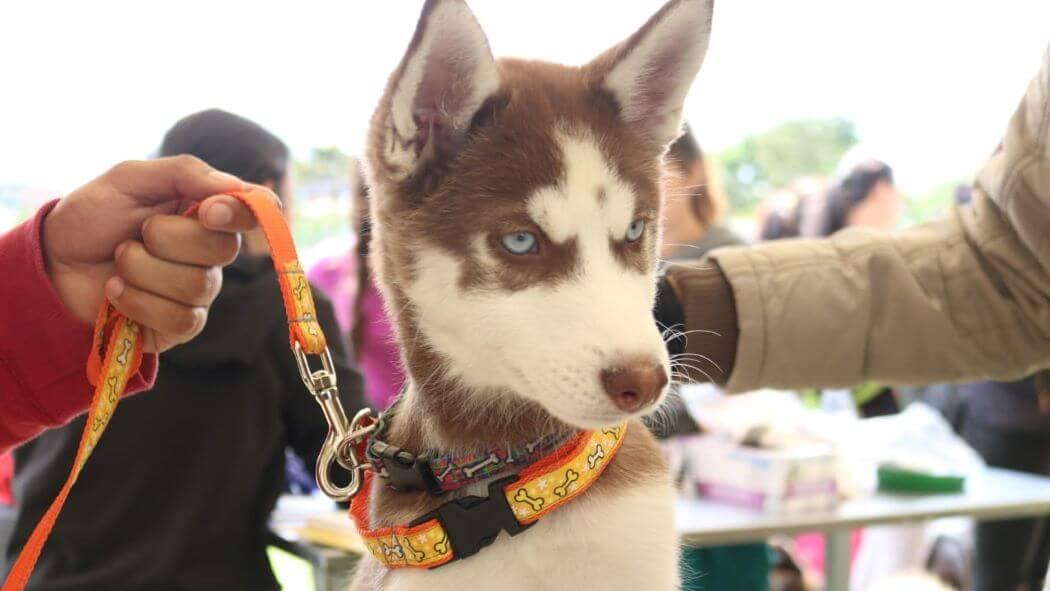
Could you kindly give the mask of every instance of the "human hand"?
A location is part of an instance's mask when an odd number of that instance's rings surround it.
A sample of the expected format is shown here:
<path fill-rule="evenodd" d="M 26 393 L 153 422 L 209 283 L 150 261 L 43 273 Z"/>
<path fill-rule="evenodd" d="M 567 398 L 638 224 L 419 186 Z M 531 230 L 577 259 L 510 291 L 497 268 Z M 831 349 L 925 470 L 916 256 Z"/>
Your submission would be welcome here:
<path fill-rule="evenodd" d="M 221 268 L 237 256 L 240 241 L 238 233 L 253 229 L 257 224 L 249 209 L 235 199 L 220 193 L 245 190 L 245 183 L 188 155 L 147 161 L 126 161 L 67 196 L 48 214 L 43 223 L 42 245 L 48 276 L 67 310 L 80 321 L 92 323 L 105 296 L 119 312 L 143 326 L 146 352 L 161 352 L 191 339 L 204 328 L 208 308 L 221 288 Z M 194 202 L 202 202 L 196 219 L 177 215 Z"/>

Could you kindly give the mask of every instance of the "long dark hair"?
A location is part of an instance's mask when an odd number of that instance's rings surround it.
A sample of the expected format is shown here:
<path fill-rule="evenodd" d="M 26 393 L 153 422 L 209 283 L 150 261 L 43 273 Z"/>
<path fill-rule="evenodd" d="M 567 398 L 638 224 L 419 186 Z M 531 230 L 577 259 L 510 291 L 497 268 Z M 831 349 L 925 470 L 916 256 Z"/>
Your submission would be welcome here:
<path fill-rule="evenodd" d="M 369 192 L 360 161 L 354 161 L 352 168 L 353 174 L 351 183 L 352 203 L 351 223 L 357 237 L 355 249 L 357 284 L 351 311 L 351 327 L 349 339 L 354 357 L 359 360 L 364 339 L 363 303 L 365 294 L 371 287 L 372 278 L 369 263 L 369 257 L 371 238 L 371 223 L 369 213 Z"/>
<path fill-rule="evenodd" d="M 890 166 L 877 160 L 872 160 L 858 165 L 830 189 L 824 201 L 822 219 L 818 233 L 823 236 L 828 236 L 846 227 L 847 220 L 851 211 L 867 199 L 877 184 L 882 181 L 893 184 L 893 173 Z"/>
<path fill-rule="evenodd" d="M 183 118 L 165 133 L 159 152 L 161 157 L 185 154 L 196 156 L 214 168 L 234 175 L 248 182 L 259 184 L 271 182 L 276 186 L 282 182 L 287 174 L 289 158 L 289 149 L 281 140 L 258 124 L 246 118 L 218 109 L 208 109 Z"/>

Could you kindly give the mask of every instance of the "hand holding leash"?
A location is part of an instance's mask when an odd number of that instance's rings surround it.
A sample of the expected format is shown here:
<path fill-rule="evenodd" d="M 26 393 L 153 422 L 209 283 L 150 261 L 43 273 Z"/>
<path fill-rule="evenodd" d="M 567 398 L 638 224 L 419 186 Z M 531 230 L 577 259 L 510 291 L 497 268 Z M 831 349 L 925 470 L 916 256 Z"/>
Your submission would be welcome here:
<path fill-rule="evenodd" d="M 243 181 L 215 170 L 195 157 L 183 156 L 155 160 L 124 162 L 65 197 L 43 221 L 42 245 L 47 273 L 56 292 L 70 314 L 86 324 L 94 321 L 101 303 L 107 299 L 121 314 L 143 326 L 144 352 L 159 352 L 191 339 L 204 327 L 208 306 L 217 294 L 222 281 L 219 267 L 232 261 L 238 250 L 238 232 L 253 229 L 257 223 L 248 208 L 223 192 L 244 190 Z M 201 215 L 192 220 L 176 214 L 190 204 L 202 202 Z"/>
<path fill-rule="evenodd" d="M 318 401 L 330 425 L 330 429 L 318 461 L 317 473 L 319 487 L 335 499 L 346 499 L 359 492 L 364 472 L 371 465 L 362 461 L 364 440 L 375 426 L 369 410 L 363 410 L 349 423 L 339 400 L 333 365 L 324 335 L 319 325 L 311 292 L 296 253 L 289 229 L 273 193 L 263 187 L 249 186 L 247 190 L 227 193 L 202 204 L 194 203 L 184 215 L 188 217 L 198 215 L 220 225 L 253 223 L 248 215 L 240 215 L 244 205 L 264 231 L 278 277 L 288 321 L 290 345 L 296 357 L 305 384 Z M 105 299 L 97 292 L 93 301 L 101 302 L 95 326 L 92 354 L 87 361 L 88 376 L 95 390 L 79 448 L 67 481 L 23 548 L 0 591 L 22 591 L 28 582 L 38 557 L 72 488 L 106 428 L 123 394 L 129 378 L 139 370 L 145 345 L 144 330 L 133 318 L 137 309 L 122 307 L 120 297 Z M 352 473 L 351 483 L 344 487 L 336 486 L 330 477 L 331 465 L 337 462 Z M 94 256 L 101 265 L 113 265 L 107 248 L 94 253 L 84 252 L 80 256 Z M 200 330 L 192 329 L 177 334 L 174 342 L 160 341 L 153 346 L 172 345 L 190 338 Z M 167 166 L 192 166 L 195 161 L 176 158 L 168 161 Z M 311 370 L 308 361 L 310 354 L 321 358 L 321 370 Z M 153 210 L 135 223 L 123 225 L 137 230 Z M 222 219 L 214 219 L 215 207 L 228 209 Z M 186 225 L 168 220 L 164 224 L 185 229 Z M 118 167 L 113 174 L 125 174 L 129 169 Z M 130 163 L 131 167 L 146 166 L 151 163 Z M 117 232 L 112 234 L 117 242 L 124 239 Z M 174 197 L 171 208 L 178 207 L 179 199 Z M 138 235 L 126 229 L 132 238 Z M 101 284 L 94 287 L 101 293 Z M 235 247 L 228 258 L 236 254 Z"/>

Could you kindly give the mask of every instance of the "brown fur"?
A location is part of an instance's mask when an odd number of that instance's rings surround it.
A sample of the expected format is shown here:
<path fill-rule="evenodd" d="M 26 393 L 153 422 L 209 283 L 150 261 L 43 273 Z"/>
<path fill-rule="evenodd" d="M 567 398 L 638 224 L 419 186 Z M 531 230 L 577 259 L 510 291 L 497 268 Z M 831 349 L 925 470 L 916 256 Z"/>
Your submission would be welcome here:
<path fill-rule="evenodd" d="M 556 284 L 576 274 L 576 241 L 555 244 L 543 236 L 526 211 L 526 198 L 541 187 L 555 185 L 565 173 L 557 133 L 590 137 L 638 198 L 635 215 L 654 225 L 659 220 L 661 145 L 644 133 L 645 126 L 625 123 L 615 98 L 601 86 L 604 77 L 621 57 L 669 9 L 671 3 L 632 38 L 582 68 L 519 60 L 499 60 L 500 89 L 485 101 L 467 129 L 449 133 L 424 114 L 417 121 L 420 135 L 410 139 L 391 132 L 390 114 L 394 91 L 409 61 L 422 43 L 424 26 L 419 26 L 404 60 L 392 76 L 371 124 L 368 147 L 375 215 L 372 266 L 383 287 L 412 389 L 394 420 L 387 440 L 414 453 L 433 447 L 452 452 L 522 444 L 552 432 L 569 434 L 573 429 L 512 391 L 478 393 L 450 378 L 444 370 L 447 363 L 420 332 L 418 312 L 405 293 L 418 274 L 418 253 L 423 247 L 438 248 L 462 261 L 464 272 L 458 279 L 462 288 L 513 291 L 530 285 Z M 654 439 L 644 425 L 634 421 L 617 456 L 587 495 L 598 495 L 666 477 L 666 469 Z M 378 482 L 372 497 L 373 526 L 408 523 L 467 491 L 438 496 L 421 493 L 398 493 Z M 625 265 L 644 272 L 656 266 L 651 236 L 647 242 L 611 241 L 615 254 Z M 517 231 L 535 232 L 539 240 L 537 253 L 511 258 L 494 237 Z M 420 168 L 404 171 L 387 158 L 394 146 L 414 149 Z M 485 233 L 485 257 L 476 256 L 476 236 Z M 606 187 L 595 186 L 594 199 L 606 199 Z M 490 257 L 502 262 L 494 272 L 483 260 Z M 436 4 L 429 1 L 420 20 L 423 24 Z M 491 408 L 478 408 L 479 400 L 487 400 Z"/>
<path fill-rule="evenodd" d="M 406 180 L 398 181 L 382 159 L 390 90 L 373 121 L 369 152 L 377 203 L 376 239 L 382 247 L 373 249 L 373 264 L 383 279 L 408 371 L 418 388 L 419 416 L 397 422 L 426 420 L 451 447 L 470 447 L 529 441 L 541 433 L 565 428 L 534 404 L 507 393 L 486 397 L 525 406 L 513 424 L 491 425 L 491 413 L 459 414 L 469 393 L 442 375 L 443 359 L 425 344 L 425 335 L 419 334 L 415 312 L 402 287 L 413 280 L 419 244 L 434 244 L 466 261 L 466 270 L 461 280 L 468 285 L 493 282 L 499 289 L 514 290 L 526 285 L 558 281 L 574 273 L 575 243 L 557 245 L 541 239 L 539 254 L 516 258 L 514 266 L 502 265 L 497 277 L 491 278 L 473 253 L 473 233 L 465 229 L 486 228 L 492 235 L 533 227 L 525 208 L 525 197 L 538 188 L 556 183 L 563 171 L 555 130 L 590 134 L 638 196 L 638 216 L 658 220 L 659 202 L 659 150 L 622 122 L 614 100 L 592 81 L 589 70 L 521 60 L 500 60 L 501 90 L 482 110 L 458 153 L 450 162 L 436 162 Z M 643 270 L 655 263 L 650 252 L 642 250 L 639 243 L 617 243 L 615 251 L 625 263 Z M 396 444 L 409 446 L 421 440 L 420 428 L 395 428 Z M 498 258 L 509 257 L 501 247 L 488 241 L 489 254 Z M 383 234 L 397 238 L 385 241 Z"/>

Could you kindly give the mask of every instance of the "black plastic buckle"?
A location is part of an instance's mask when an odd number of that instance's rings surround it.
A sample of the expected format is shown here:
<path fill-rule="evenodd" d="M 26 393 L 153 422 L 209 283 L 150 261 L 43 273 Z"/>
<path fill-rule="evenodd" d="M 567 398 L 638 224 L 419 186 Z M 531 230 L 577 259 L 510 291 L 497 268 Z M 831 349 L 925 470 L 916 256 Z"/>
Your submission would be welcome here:
<path fill-rule="evenodd" d="M 431 469 L 427 458 L 418 457 L 400 448 L 374 438 L 370 443 L 370 452 L 382 460 L 390 486 L 398 491 L 413 490 L 422 490 L 434 495 L 439 495 L 444 493 Z"/>
<path fill-rule="evenodd" d="M 507 484 L 516 480 L 519 476 L 515 475 L 489 483 L 488 497 L 468 496 L 445 503 L 436 510 L 413 521 L 410 526 L 415 526 L 435 518 L 439 520 L 447 535 L 456 559 L 463 559 L 478 553 L 481 549 L 493 543 L 501 531 L 506 531 L 510 536 L 517 535 L 534 524 L 524 525 L 518 522 L 502 488 Z"/>

